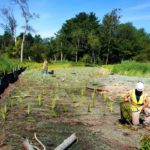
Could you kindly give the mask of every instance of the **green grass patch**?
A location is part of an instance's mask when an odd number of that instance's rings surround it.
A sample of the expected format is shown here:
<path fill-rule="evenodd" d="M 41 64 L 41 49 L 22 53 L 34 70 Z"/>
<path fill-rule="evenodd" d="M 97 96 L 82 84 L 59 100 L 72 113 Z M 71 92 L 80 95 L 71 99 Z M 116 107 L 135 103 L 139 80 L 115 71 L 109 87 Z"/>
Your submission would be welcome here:
<path fill-rule="evenodd" d="M 21 65 L 20 64 L 18 60 L 6 58 L 0 58 L 0 74 L 3 74 L 11 72 L 18 69 Z"/>
<path fill-rule="evenodd" d="M 79 67 L 88 66 L 86 64 L 82 62 L 79 62 L 75 63 L 77 62 L 64 61 L 60 62 L 62 61 L 56 61 L 58 62 L 53 61 L 51 62 L 49 62 L 48 69 L 50 70 L 54 69 L 67 68 L 75 67 Z M 42 69 L 43 63 L 39 63 L 30 61 L 31 62 L 27 61 L 23 61 L 25 62 L 23 64 L 29 69 Z"/>
<path fill-rule="evenodd" d="M 109 65 L 105 65 L 102 67 L 109 69 L 112 73 L 117 74 L 132 76 L 149 76 L 150 74 L 150 63 L 141 63 L 133 61 L 125 61 L 120 64 Z"/>
<path fill-rule="evenodd" d="M 149 150 L 150 148 L 150 135 L 146 135 L 141 139 L 140 143 L 140 147 L 141 145 L 140 150 Z"/>

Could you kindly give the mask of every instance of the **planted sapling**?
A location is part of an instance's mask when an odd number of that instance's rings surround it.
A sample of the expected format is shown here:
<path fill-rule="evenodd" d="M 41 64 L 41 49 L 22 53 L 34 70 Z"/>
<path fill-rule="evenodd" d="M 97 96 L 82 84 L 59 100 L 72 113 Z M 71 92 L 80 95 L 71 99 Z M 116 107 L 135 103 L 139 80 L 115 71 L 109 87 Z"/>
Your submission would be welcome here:
<path fill-rule="evenodd" d="M 87 112 L 91 112 L 91 106 L 89 102 L 88 104 L 88 108 Z"/>
<path fill-rule="evenodd" d="M 57 115 L 55 111 L 56 110 L 50 109 L 48 109 L 48 111 L 52 117 L 57 117 Z"/>
<path fill-rule="evenodd" d="M 1 109 L 1 116 L 4 123 L 6 121 L 7 109 L 7 104 L 5 103 Z"/>
<path fill-rule="evenodd" d="M 92 107 L 95 107 L 95 92 L 96 94 L 95 88 L 92 94 Z"/>
<path fill-rule="evenodd" d="M 76 101 L 76 96 L 73 94 L 71 97 L 72 102 L 75 103 L 76 103 L 77 99 Z"/>
<path fill-rule="evenodd" d="M 110 112 L 114 111 L 113 110 L 113 103 L 114 103 L 112 99 L 110 98 L 109 97 L 110 102 L 109 103 Z"/>
<path fill-rule="evenodd" d="M 67 112 L 68 110 L 67 105 L 64 103 L 62 103 L 62 107 L 64 112 Z"/>
<path fill-rule="evenodd" d="M 27 114 L 29 115 L 31 112 L 31 105 L 29 104 L 27 104 Z"/>
<path fill-rule="evenodd" d="M 106 93 L 103 93 L 102 95 L 104 103 L 104 117 L 106 114 L 107 101 L 108 97 L 107 97 Z"/>
<path fill-rule="evenodd" d="M 37 98 L 38 100 L 38 105 L 41 106 L 42 104 L 42 95 L 41 94 L 37 96 L 39 97 Z"/>

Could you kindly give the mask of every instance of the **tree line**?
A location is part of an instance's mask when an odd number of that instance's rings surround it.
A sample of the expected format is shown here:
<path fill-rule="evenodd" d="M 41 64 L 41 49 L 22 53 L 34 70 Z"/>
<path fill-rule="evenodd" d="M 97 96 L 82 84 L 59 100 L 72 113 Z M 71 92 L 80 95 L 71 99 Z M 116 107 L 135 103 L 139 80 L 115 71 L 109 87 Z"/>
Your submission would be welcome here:
<path fill-rule="evenodd" d="M 14 37 L 9 30 L 5 30 L 4 34 L 0 36 L 0 54 L 5 53 L 12 57 L 20 58 L 21 51 L 20 51 L 23 38 L 24 40 L 24 49 L 23 56 L 24 58 L 40 62 L 45 58 L 49 60 L 61 61 L 66 60 L 78 62 L 78 61 L 82 61 L 86 63 L 102 64 L 119 63 L 125 60 L 134 60 L 141 61 L 145 62 L 150 60 L 150 34 L 146 33 L 143 28 L 137 29 L 131 22 L 125 23 L 120 23 L 120 9 L 113 9 L 112 11 L 103 16 L 101 22 L 98 18 L 95 13 L 91 12 L 92 13 L 81 12 L 74 17 L 65 21 L 60 30 L 56 33 L 54 37 L 47 38 L 43 38 L 39 35 L 32 36 L 30 29 L 28 33 L 27 30 L 16 37 L 16 41 L 14 41 Z"/>

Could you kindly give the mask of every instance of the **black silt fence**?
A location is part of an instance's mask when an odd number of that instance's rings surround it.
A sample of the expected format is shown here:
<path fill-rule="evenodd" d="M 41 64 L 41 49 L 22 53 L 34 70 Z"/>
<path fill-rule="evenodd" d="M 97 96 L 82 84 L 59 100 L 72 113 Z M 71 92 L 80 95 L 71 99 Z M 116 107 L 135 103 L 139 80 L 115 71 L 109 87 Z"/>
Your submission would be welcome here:
<path fill-rule="evenodd" d="M 18 76 L 24 71 L 25 71 L 26 68 L 20 68 L 20 69 L 11 73 L 9 73 L 5 75 L 2 77 L 0 77 L 0 96 L 9 85 L 10 84 L 11 84 L 17 81 L 18 80 Z"/>

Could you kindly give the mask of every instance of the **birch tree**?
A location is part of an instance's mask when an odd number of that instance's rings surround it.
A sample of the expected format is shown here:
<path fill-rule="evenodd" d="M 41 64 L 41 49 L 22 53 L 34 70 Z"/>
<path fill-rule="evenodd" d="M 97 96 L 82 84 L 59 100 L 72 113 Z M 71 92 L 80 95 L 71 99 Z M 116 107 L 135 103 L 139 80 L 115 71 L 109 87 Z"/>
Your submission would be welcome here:
<path fill-rule="evenodd" d="M 39 17 L 37 14 L 33 13 L 30 12 L 28 4 L 28 0 L 12 0 L 14 3 L 20 7 L 22 17 L 24 18 L 24 24 L 23 29 L 24 29 L 21 45 L 21 50 L 20 57 L 20 61 L 23 62 L 23 55 L 24 47 L 25 37 L 28 31 L 33 32 L 35 32 L 35 30 L 31 27 L 29 23 L 31 20 L 36 18 Z"/>

